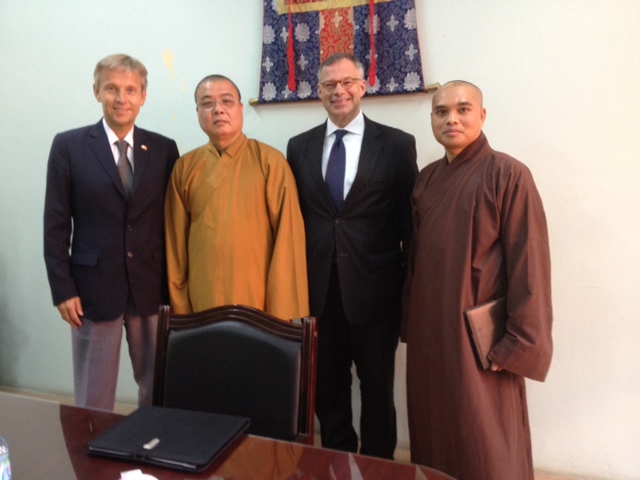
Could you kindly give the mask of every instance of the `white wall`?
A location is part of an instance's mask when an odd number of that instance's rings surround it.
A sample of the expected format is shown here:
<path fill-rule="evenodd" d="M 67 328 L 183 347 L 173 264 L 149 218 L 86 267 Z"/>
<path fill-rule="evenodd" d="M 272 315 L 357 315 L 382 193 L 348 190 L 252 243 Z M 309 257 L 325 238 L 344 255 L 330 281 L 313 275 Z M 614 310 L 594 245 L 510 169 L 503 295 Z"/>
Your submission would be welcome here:
<path fill-rule="evenodd" d="M 529 383 L 529 398 L 536 467 L 593 478 L 640 479 L 640 357 L 637 300 L 640 288 L 640 255 L 637 248 L 640 231 L 640 147 L 637 118 L 640 107 L 640 36 L 640 1 L 631 0 L 417 0 L 424 71 L 429 83 L 461 78 L 477 83 L 484 91 L 488 116 L 485 129 L 492 146 L 524 161 L 532 169 L 547 210 L 552 247 L 556 350 L 551 372 L 545 384 Z M 207 141 L 197 124 L 191 92 L 199 79 L 210 73 L 225 73 L 237 82 L 246 100 L 257 95 L 261 44 L 262 3 L 257 0 L 113 0 L 109 3 L 84 0 L 1 0 L 0 5 L 0 369 L 0 384 L 31 390 L 67 394 L 72 391 L 69 332 L 51 304 L 42 257 L 42 212 L 46 163 L 51 140 L 56 132 L 98 121 L 102 109 L 91 94 L 94 63 L 107 54 L 125 51 L 142 60 L 149 69 L 149 95 L 138 124 L 176 138 L 182 153 Z M 430 133 L 428 94 L 364 100 L 363 107 L 369 117 L 404 129 L 417 136 L 420 167 L 443 154 Z M 289 137 L 324 120 L 324 111 L 319 103 L 252 107 L 245 105 L 245 132 L 284 151 Z M 403 347 L 398 351 L 397 400 L 401 420 L 400 443 L 407 446 Z M 123 362 L 119 400 L 131 401 L 136 395 L 127 361 Z"/>

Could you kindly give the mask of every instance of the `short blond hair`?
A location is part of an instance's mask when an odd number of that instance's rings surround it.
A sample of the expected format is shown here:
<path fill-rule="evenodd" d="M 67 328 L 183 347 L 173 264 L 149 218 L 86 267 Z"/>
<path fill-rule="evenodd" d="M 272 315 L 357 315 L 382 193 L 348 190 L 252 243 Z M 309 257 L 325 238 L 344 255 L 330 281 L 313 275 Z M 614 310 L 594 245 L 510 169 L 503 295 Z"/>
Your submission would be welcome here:
<path fill-rule="evenodd" d="M 100 85 L 100 82 L 103 72 L 110 70 L 124 70 L 130 72 L 136 72 L 140 75 L 142 91 L 146 91 L 148 82 L 147 77 L 147 69 L 140 61 L 126 54 L 115 54 L 113 55 L 109 55 L 98 62 L 94 70 L 94 85 L 97 89 Z"/>

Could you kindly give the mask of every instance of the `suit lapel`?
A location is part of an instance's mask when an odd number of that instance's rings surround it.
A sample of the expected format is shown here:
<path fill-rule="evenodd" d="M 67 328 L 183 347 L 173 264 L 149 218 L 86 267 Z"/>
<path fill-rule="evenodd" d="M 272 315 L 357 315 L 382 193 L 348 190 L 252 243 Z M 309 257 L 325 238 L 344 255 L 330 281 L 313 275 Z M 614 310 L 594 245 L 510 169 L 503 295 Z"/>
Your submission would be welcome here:
<path fill-rule="evenodd" d="M 345 199 L 345 203 L 343 209 L 347 207 L 350 199 L 356 196 L 358 192 L 362 190 L 366 185 L 369 178 L 375 166 L 378 156 L 382 150 L 382 142 L 381 133 L 373 123 L 365 116 L 365 127 L 356 176 L 350 190 Z"/>
<path fill-rule="evenodd" d="M 89 145 L 96 159 L 113 182 L 118 190 L 125 199 L 126 197 L 125 190 L 119 175 L 108 139 L 101 120 L 89 131 Z M 135 174 L 134 176 L 134 183 L 135 181 Z"/>
<path fill-rule="evenodd" d="M 331 198 L 322 173 L 322 158 L 326 128 L 326 122 L 315 128 L 312 133 L 307 147 L 309 154 L 305 157 L 310 160 L 306 163 L 308 170 L 307 175 L 311 180 L 311 191 L 319 193 L 322 202 L 333 211 L 336 211 Z"/>
<path fill-rule="evenodd" d="M 138 187 L 148 166 L 151 153 L 151 146 L 149 143 L 148 135 L 142 130 L 134 126 L 134 179 L 132 189 L 132 198 L 134 197 Z"/>

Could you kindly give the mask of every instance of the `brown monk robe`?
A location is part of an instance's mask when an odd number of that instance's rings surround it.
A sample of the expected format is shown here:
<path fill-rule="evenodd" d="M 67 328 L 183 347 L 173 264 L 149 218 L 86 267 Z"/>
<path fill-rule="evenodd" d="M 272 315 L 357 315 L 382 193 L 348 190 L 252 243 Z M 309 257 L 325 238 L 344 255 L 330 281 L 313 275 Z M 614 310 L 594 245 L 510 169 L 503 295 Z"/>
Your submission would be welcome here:
<path fill-rule="evenodd" d="M 407 285 L 409 294 L 407 321 L 403 327 L 403 337 L 407 342 L 407 390 L 412 462 L 435 468 L 462 480 L 519 480 L 534 479 L 524 377 L 543 381 L 549 368 L 552 351 L 551 327 L 552 319 L 549 248 L 546 221 L 542 203 L 529 170 L 515 159 L 491 149 L 483 133 L 450 162 L 444 158 L 429 165 L 421 172 L 413 194 L 414 229 L 412 275 Z M 474 356 L 464 318 L 464 309 L 507 295 L 507 333 L 488 355 L 496 370 L 481 370 Z"/>

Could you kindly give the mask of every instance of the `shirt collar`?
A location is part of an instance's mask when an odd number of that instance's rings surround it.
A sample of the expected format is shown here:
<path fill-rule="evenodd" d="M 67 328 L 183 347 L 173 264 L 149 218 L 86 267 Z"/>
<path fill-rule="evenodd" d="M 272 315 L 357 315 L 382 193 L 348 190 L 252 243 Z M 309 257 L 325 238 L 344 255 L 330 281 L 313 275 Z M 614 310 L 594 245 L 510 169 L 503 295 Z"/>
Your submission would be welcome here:
<path fill-rule="evenodd" d="M 108 138 L 109 144 L 111 145 L 118 141 L 119 139 L 112 129 L 107 124 L 105 119 L 103 117 L 102 123 Z M 133 148 L 133 134 L 134 126 L 131 129 L 123 139 L 123 140 L 127 141 L 128 145 Z"/>
<path fill-rule="evenodd" d="M 364 134 L 365 125 L 363 112 L 361 110 L 358 114 L 349 124 L 342 128 L 339 127 L 332 122 L 331 119 L 327 119 L 327 125 L 326 132 L 325 136 L 329 136 L 339 129 L 346 130 L 350 133 L 362 135 Z"/>

